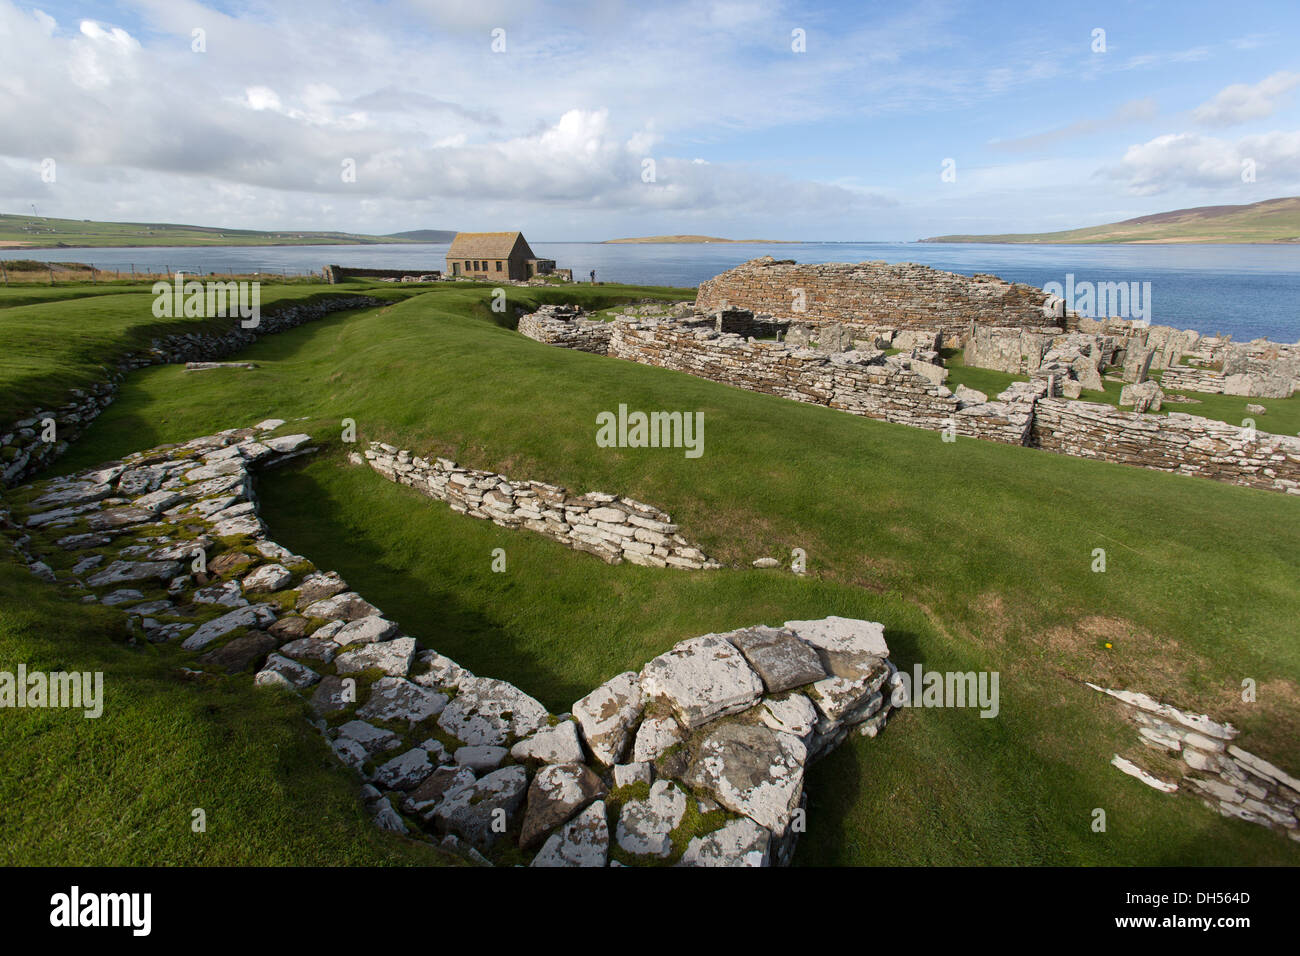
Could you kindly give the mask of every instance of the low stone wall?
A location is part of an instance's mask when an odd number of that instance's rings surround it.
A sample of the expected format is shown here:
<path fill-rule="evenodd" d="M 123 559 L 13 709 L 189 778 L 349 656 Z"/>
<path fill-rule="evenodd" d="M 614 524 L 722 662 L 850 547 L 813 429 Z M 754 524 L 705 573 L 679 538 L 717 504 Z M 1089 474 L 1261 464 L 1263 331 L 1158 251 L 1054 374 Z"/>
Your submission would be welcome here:
<path fill-rule="evenodd" d="M 670 323 L 632 323 L 617 321 L 610 345 L 610 356 L 689 373 L 705 378 L 806 403 L 824 405 L 871 418 L 935 430 L 951 429 L 957 434 L 1023 445 L 1033 407 L 1021 402 L 965 402 L 938 381 L 947 373 L 940 367 L 901 356 L 862 351 L 830 354 L 780 343 L 758 342 L 689 325 Z"/>
<path fill-rule="evenodd" d="M 145 366 L 220 359 L 238 351 L 265 335 L 287 330 L 339 310 L 384 305 L 383 301 L 369 296 L 341 295 L 310 302 L 270 307 L 262 313 L 257 329 L 243 329 L 236 320 L 227 332 L 178 333 L 154 339 L 149 349 L 130 353 L 118 360 L 108 380 L 83 389 L 74 389 L 68 402 L 54 409 L 35 410 L 6 429 L 0 426 L 0 482 L 9 487 L 33 475 L 64 453 L 69 446 L 114 399 L 120 382 L 129 372 Z M 47 420 L 54 421 L 54 441 L 45 440 Z"/>
<path fill-rule="evenodd" d="M 1108 405 L 1043 397 L 1035 405 L 1030 439 L 1033 446 L 1060 453 L 1215 479 L 1256 488 L 1300 494 L 1300 438 L 1255 432 L 1200 417 L 1178 413 L 1161 416 L 1122 411 Z"/>
<path fill-rule="evenodd" d="M 1265 826 L 1300 842 L 1300 781 L 1276 766 L 1232 743 L 1239 733 L 1231 724 L 1214 721 L 1208 715 L 1188 713 L 1138 692 L 1108 689 L 1088 682 L 1087 686 L 1120 701 L 1127 717 L 1137 725 L 1140 741 L 1145 747 L 1180 758 L 1180 777 L 1176 780 L 1164 780 L 1117 753 L 1111 764 L 1157 790 L 1171 794 L 1184 787 L 1198 794 L 1209 808 L 1221 814 Z"/>
<path fill-rule="evenodd" d="M 1048 297 L 1041 289 L 1010 283 L 991 275 L 964 276 L 910 263 L 800 264 L 776 261 L 768 255 L 743 264 L 699 285 L 696 310 L 709 313 L 729 307 L 767 313 L 779 319 L 807 322 L 841 322 L 866 326 L 943 329 L 959 337 L 971 322 L 1023 327 L 1053 326 L 1059 323 L 1042 308 Z"/>
<path fill-rule="evenodd" d="M 721 566 L 681 536 L 671 516 L 651 506 L 624 497 L 594 492 L 581 495 L 570 494 L 565 488 L 536 481 L 516 481 L 495 473 L 465 468 L 441 457 L 430 461 L 380 442 L 372 442 L 362 457 L 353 453 L 354 464 L 364 460 L 382 476 L 449 504 L 452 510 L 509 528 L 524 528 L 547 536 L 577 550 L 594 554 L 614 565 L 626 560 L 634 564 L 692 569 L 713 569 Z"/>
<path fill-rule="evenodd" d="M 544 307 L 537 312 L 519 317 L 518 332 L 536 340 L 565 348 L 599 354 L 607 354 L 613 330 L 612 323 L 576 318 L 558 309 Z"/>
<path fill-rule="evenodd" d="M 9 513 L 0 507 L 1 540 L 38 576 L 74 599 L 120 609 L 136 642 L 178 644 L 188 668 L 309 696 L 315 725 L 338 758 L 361 776 L 363 798 L 378 827 L 439 844 L 480 864 L 530 862 L 532 866 L 676 865 L 681 866 L 764 866 L 789 863 L 803 819 L 805 767 L 852 733 L 876 737 L 891 711 L 889 680 L 895 672 L 880 623 L 837 618 L 756 626 L 684 640 L 635 671 L 617 674 L 559 716 L 511 683 L 476 675 L 403 631 L 339 577 L 273 542 L 257 514 L 254 472 L 313 451 L 308 435 L 277 435 L 283 421 L 272 421 L 144 451 L 74 476 L 32 483 Z"/>

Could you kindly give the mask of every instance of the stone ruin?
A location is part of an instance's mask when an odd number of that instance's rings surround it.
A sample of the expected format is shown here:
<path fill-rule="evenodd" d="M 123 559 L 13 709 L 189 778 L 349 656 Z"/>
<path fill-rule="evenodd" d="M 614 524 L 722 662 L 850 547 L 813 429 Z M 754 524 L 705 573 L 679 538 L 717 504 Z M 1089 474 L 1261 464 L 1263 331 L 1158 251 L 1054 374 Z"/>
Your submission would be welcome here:
<path fill-rule="evenodd" d="M 150 449 L 72 476 L 31 483 L 10 511 L 0 510 L 0 532 L 33 574 L 60 587 L 69 599 L 118 608 L 135 641 L 174 646 L 187 675 L 249 675 L 256 685 L 309 697 L 314 723 L 338 758 L 360 775 L 362 798 L 378 826 L 444 847 L 477 864 L 761 866 L 788 864 L 802 827 L 805 768 L 855 732 L 874 738 L 892 709 L 886 685 L 894 672 L 881 624 L 835 617 L 753 626 L 686 639 L 640 668 L 613 677 L 558 716 L 513 684 L 473 674 L 404 631 L 339 577 L 272 541 L 257 513 L 254 473 L 315 451 L 306 434 L 279 435 L 283 420 Z M 515 482 L 505 495 L 500 477 L 436 462 L 421 470 L 415 458 L 375 445 L 370 464 L 414 483 L 445 480 L 448 503 L 510 527 L 561 521 L 540 507 L 546 493 L 573 528 L 646 530 L 681 545 L 662 511 L 617 497 L 582 504 L 534 483 Z"/>
<path fill-rule="evenodd" d="M 627 562 L 641 565 L 690 569 L 712 569 L 721 567 L 683 537 L 670 515 L 633 499 L 597 492 L 572 495 L 565 488 L 536 481 L 514 481 L 493 472 L 464 468 L 445 458 L 430 461 L 384 443 L 372 442 L 363 456 L 354 452 L 350 457 L 354 464 L 367 463 L 382 476 L 448 503 L 453 511 L 492 521 L 505 528 L 524 528 L 554 539 L 571 548 L 594 554 L 612 565 Z"/>
<path fill-rule="evenodd" d="M 731 309 L 685 318 L 620 318 L 608 323 L 584 321 L 581 311 L 568 311 L 562 320 L 544 311 L 520 318 L 519 332 L 543 342 L 684 372 L 739 387 L 898 424 L 1189 475 L 1300 495 L 1300 438 L 1271 434 L 1186 414 L 1153 415 L 1169 397 L 1145 377 L 1155 351 L 1134 352 L 1114 337 L 1078 332 L 1051 334 L 1042 330 L 1014 329 L 1014 337 L 1000 336 L 1001 329 L 968 328 L 967 351 L 998 359 L 1004 369 L 1027 368 L 1026 355 L 1032 356 L 1031 381 L 1015 383 L 993 398 L 971 388 L 948 389 L 939 349 L 948 339 L 939 330 L 899 329 L 876 331 L 861 339 L 857 330 L 836 322 L 813 326 L 788 323 L 785 342 L 719 331 L 720 323 L 750 323 L 767 329 L 780 322 L 770 314 L 743 318 Z M 1130 413 L 1106 404 L 1075 400 L 1085 385 L 1101 386 L 1101 371 L 1119 360 L 1132 377 L 1120 400 L 1134 407 Z"/>
<path fill-rule="evenodd" d="M 1088 682 L 1087 686 L 1120 702 L 1126 717 L 1137 726 L 1140 743 L 1151 750 L 1178 758 L 1176 780 L 1167 780 L 1142 768 L 1138 763 L 1116 754 L 1110 762 L 1119 770 L 1166 794 L 1185 788 L 1198 795 L 1208 807 L 1222 815 L 1265 826 L 1300 842 L 1300 780 L 1232 742 L 1239 732 L 1231 724 L 1216 721 L 1206 715 L 1186 712 L 1138 692 L 1108 689 Z"/>

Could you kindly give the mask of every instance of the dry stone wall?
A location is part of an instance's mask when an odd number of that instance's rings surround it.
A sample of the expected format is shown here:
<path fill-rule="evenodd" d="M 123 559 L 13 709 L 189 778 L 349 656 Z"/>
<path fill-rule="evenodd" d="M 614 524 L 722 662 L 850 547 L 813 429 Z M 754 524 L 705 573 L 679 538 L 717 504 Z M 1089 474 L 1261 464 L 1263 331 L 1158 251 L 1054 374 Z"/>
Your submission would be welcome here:
<path fill-rule="evenodd" d="M 1177 413 L 1161 416 L 1123 411 L 1108 405 L 1043 397 L 1035 403 L 1030 441 L 1034 446 L 1059 453 L 1133 465 L 1300 495 L 1300 439 L 1248 430 L 1196 416 Z"/>
<path fill-rule="evenodd" d="M 453 511 L 492 521 L 505 528 L 523 528 L 546 535 L 574 549 L 597 555 L 608 563 L 617 564 L 626 560 L 633 564 L 691 569 L 712 569 L 720 566 L 682 536 L 669 514 L 632 499 L 604 493 L 570 494 L 565 488 L 536 481 L 514 481 L 496 473 L 465 468 L 445 458 L 427 460 L 384 443 L 372 442 L 363 456 L 353 454 L 354 463 L 368 462 L 375 471 L 392 481 L 409 486 L 433 498 L 447 502 Z"/>
<path fill-rule="evenodd" d="M 616 675 L 558 715 L 507 681 L 478 676 L 405 632 L 341 578 L 273 542 L 257 513 L 254 473 L 315 450 L 306 434 L 280 434 L 285 422 L 272 420 L 146 451 L 72 476 L 31 483 L 14 492 L 0 514 L 1 540 L 39 577 L 75 600 L 120 609 L 134 642 L 149 642 L 178 657 L 179 673 L 221 675 L 308 697 L 316 727 L 340 760 L 360 775 L 362 798 L 378 827 L 439 844 L 479 864 L 760 866 L 788 864 L 800 829 L 806 766 L 854 733 L 876 737 L 892 709 L 887 683 L 895 672 L 881 624 L 835 617 L 753 626 L 686 639 L 637 670 Z M 447 467 L 447 481 L 482 473 Z"/>
<path fill-rule="evenodd" d="M 154 339 L 148 349 L 128 354 L 117 362 L 108 379 L 87 388 L 72 390 L 69 400 L 56 408 L 34 410 L 5 429 L 0 425 L 0 483 L 10 486 L 38 472 L 65 452 L 69 446 L 114 399 L 120 382 L 129 372 L 145 366 L 220 359 L 245 347 L 262 336 L 290 329 L 335 311 L 382 305 L 383 301 L 369 296 L 335 295 L 314 301 L 269 308 L 262 314 L 257 329 L 244 329 L 236 321 L 226 332 L 178 333 Z M 54 421 L 54 441 L 45 440 L 47 420 Z"/>
<path fill-rule="evenodd" d="M 731 307 L 766 313 L 778 319 L 817 323 L 839 322 L 866 327 L 946 329 L 959 336 L 971 322 L 1031 328 L 1055 325 L 1059 321 L 1043 310 L 1048 296 L 1041 289 L 1010 283 L 991 275 L 964 276 L 910 263 L 798 264 L 766 256 L 750 261 L 700 284 L 696 302 L 698 311 L 710 313 Z M 798 290 L 802 290 L 802 301 L 797 303 Z"/>
<path fill-rule="evenodd" d="M 767 342 L 716 331 L 712 318 L 689 321 L 614 321 L 607 354 L 801 402 L 821 405 L 880 420 L 958 435 L 1038 448 L 1065 454 L 1197 476 L 1262 489 L 1300 495 L 1300 439 L 1244 429 L 1180 412 L 1158 417 L 1160 393 L 1150 381 L 1127 390 L 1129 401 L 1140 404 L 1142 411 L 1126 412 L 1107 405 L 1076 401 L 1081 384 L 1101 388 L 1100 367 L 1113 361 L 1120 344 L 1114 337 L 1079 332 L 1055 338 L 1029 330 L 976 330 L 967 348 L 983 350 L 986 357 L 1005 344 L 1005 369 L 1023 368 L 1026 349 L 1035 355 L 1032 381 L 1015 383 L 992 400 L 978 391 L 961 387 L 954 392 L 942 384 L 948 372 L 937 363 L 937 353 L 917 348 L 907 355 L 889 355 L 870 347 L 835 353 L 782 342 Z M 540 324 L 563 326 L 573 322 L 546 317 Z M 521 321 L 521 332 L 533 328 Z M 554 334 L 542 341 L 560 341 Z"/>
<path fill-rule="evenodd" d="M 562 306 L 542 306 L 537 312 L 520 317 L 518 327 L 520 333 L 539 341 L 565 348 L 599 354 L 607 354 L 613 327 L 611 323 L 579 318 L 580 311 L 574 307 Z"/>
<path fill-rule="evenodd" d="M 951 428 L 958 434 L 1023 445 L 1032 415 L 1031 403 L 963 399 L 940 383 L 947 372 L 938 365 L 904 356 L 888 356 L 877 350 L 829 354 L 784 343 L 754 341 L 689 324 L 667 323 L 634 323 L 617 321 L 610 345 L 610 356 L 689 373 L 705 378 L 806 403 L 824 405 L 867 417 L 936 430 Z"/>

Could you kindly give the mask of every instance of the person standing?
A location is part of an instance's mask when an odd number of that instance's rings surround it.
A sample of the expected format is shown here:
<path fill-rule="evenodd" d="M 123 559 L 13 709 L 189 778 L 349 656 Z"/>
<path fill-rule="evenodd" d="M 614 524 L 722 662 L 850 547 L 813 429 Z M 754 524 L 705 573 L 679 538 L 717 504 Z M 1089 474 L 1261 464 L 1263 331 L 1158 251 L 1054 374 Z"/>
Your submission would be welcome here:
<path fill-rule="evenodd" d="M 594 269 L 590 273 L 590 280 L 593 285 L 596 283 L 596 273 Z"/>

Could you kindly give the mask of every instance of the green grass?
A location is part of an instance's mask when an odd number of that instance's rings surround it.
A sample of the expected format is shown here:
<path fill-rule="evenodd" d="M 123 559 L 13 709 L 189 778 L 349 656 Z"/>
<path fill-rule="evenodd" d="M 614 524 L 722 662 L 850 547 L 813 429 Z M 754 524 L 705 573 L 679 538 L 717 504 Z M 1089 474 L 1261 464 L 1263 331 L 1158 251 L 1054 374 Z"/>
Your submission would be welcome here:
<path fill-rule="evenodd" d="M 189 376 L 174 366 L 142 370 L 59 468 L 65 472 L 147 446 L 272 417 L 290 418 L 330 445 L 322 457 L 300 468 L 270 472 L 259 484 L 264 513 L 278 540 L 344 577 L 413 634 L 479 673 L 513 680 L 558 712 L 600 681 L 689 636 L 753 623 L 838 614 L 882 620 L 899 666 L 1000 671 L 1003 715 L 983 721 L 969 711 L 909 711 L 898 716 L 878 741 L 856 739 L 811 772 L 809 830 L 798 859 L 806 863 L 979 862 L 1012 864 L 1296 862 L 1296 844 L 1243 822 L 1222 820 L 1191 798 L 1159 796 L 1107 765 L 1112 753 L 1140 754 L 1135 731 L 1079 678 L 1138 689 L 1237 723 L 1248 748 L 1295 771 L 1300 645 L 1288 623 L 1300 616 L 1295 580 L 1300 528 L 1294 501 L 1276 494 L 971 440 L 943 444 L 937 435 L 742 391 L 689 376 L 533 343 L 494 323 L 487 289 L 449 285 L 386 309 L 334 316 L 264 340 L 240 355 L 260 367 L 225 376 Z M 361 436 L 517 476 L 630 495 L 668 510 L 706 551 L 739 569 L 700 574 L 606 565 L 539 537 L 451 514 L 446 507 L 346 463 L 338 432 L 342 418 L 355 418 Z M 597 449 L 595 414 L 618 406 L 704 412 L 705 457 L 688 461 L 679 450 Z M 808 551 L 810 577 L 747 569 L 760 554 L 787 557 L 794 546 Z M 1237 697 L 1243 674 L 1269 689 L 1252 708 Z M 556 291 L 596 309 L 610 287 Z M 1110 834 L 1090 832 L 1094 807 L 1108 809 Z M 489 570 L 494 547 L 507 549 L 508 573 Z M 1089 572 L 1095 546 L 1108 552 L 1107 573 Z"/>
<path fill-rule="evenodd" d="M 103 672 L 104 712 L 98 719 L 86 719 L 79 709 L 17 709 L 4 711 L 0 729 L 4 766 L 0 776 L 0 865 L 437 865 L 450 860 L 436 848 L 377 830 L 363 810 L 357 778 L 339 764 L 304 717 L 304 704 L 289 695 L 255 690 L 246 675 L 195 683 L 179 677 L 180 655 L 176 649 L 126 646 L 122 615 L 109 609 L 72 604 L 7 559 L 0 561 L 0 669 L 13 673 L 21 661 L 31 671 Z M 192 814 L 197 807 L 206 813 L 206 832 L 193 833 Z"/>

